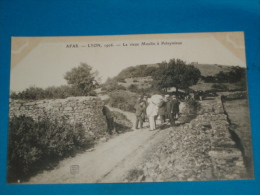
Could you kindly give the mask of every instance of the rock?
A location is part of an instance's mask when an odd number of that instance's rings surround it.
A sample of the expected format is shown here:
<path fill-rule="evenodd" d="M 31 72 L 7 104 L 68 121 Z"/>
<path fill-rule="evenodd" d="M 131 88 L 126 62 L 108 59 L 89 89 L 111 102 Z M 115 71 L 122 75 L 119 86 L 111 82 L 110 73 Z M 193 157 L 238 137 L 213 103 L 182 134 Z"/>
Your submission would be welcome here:
<path fill-rule="evenodd" d="M 145 176 L 143 175 L 139 176 L 139 178 L 137 180 L 137 182 L 141 182 L 145 180 Z"/>
<path fill-rule="evenodd" d="M 212 175 L 212 171 L 211 170 L 207 170 L 205 173 L 206 178 L 208 179 L 212 179 L 213 178 Z"/>

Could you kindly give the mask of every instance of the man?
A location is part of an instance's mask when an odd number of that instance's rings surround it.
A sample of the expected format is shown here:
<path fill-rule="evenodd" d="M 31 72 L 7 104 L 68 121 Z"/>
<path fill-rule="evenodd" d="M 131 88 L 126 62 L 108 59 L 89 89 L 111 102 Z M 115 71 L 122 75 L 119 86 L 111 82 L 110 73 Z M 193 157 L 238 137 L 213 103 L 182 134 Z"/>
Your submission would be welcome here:
<path fill-rule="evenodd" d="M 158 112 L 159 117 L 160 115 L 161 127 L 159 128 L 163 128 L 162 127 L 165 122 L 166 118 L 166 102 L 163 98 L 158 105 L 158 109 L 159 107 Z"/>
<path fill-rule="evenodd" d="M 107 124 L 107 132 L 111 135 L 112 133 L 113 128 L 114 130 L 114 121 L 113 116 L 110 110 L 108 110 L 110 109 L 106 107 L 104 101 L 102 105 L 103 105 L 103 106 L 102 110 L 103 114 L 106 118 Z"/>
<path fill-rule="evenodd" d="M 198 94 L 200 102 L 201 101 L 203 100 L 203 91 L 201 90 L 199 90 Z"/>
<path fill-rule="evenodd" d="M 173 105 L 172 109 L 174 120 L 174 121 L 178 119 L 177 118 L 179 113 L 179 104 L 180 104 L 178 99 L 174 96 L 173 97 Z"/>
<path fill-rule="evenodd" d="M 173 105 L 174 101 L 173 101 L 172 97 L 169 97 L 169 101 L 167 102 L 166 107 L 167 116 L 169 119 L 169 123 L 170 121 L 171 126 L 174 126 L 175 124 L 173 110 Z"/>
<path fill-rule="evenodd" d="M 142 100 L 142 96 L 139 96 L 134 107 L 136 109 Z"/>
<path fill-rule="evenodd" d="M 136 114 L 135 112 L 136 116 L 136 120 L 135 129 L 138 129 L 138 126 L 140 122 L 140 128 L 143 128 L 143 118 L 145 114 L 145 108 L 146 110 L 145 106 L 144 101 L 142 101 L 138 104 L 137 104 L 135 108 L 136 108 Z"/>
<path fill-rule="evenodd" d="M 144 113 L 143 122 L 147 121 L 145 120 L 148 119 L 146 112 L 146 108 L 148 107 L 148 97 L 146 96 L 145 95 L 143 99 L 144 103 L 145 110 Z"/>

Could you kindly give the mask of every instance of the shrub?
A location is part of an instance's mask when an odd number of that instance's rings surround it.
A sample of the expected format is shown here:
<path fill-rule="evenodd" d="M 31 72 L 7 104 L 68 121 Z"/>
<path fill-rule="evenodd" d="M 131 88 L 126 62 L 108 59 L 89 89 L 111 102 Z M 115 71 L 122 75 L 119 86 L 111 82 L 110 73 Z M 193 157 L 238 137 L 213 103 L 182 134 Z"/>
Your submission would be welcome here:
<path fill-rule="evenodd" d="M 128 90 L 134 93 L 138 92 L 139 91 L 137 85 L 133 84 L 131 84 L 128 88 Z"/>
<path fill-rule="evenodd" d="M 71 86 L 63 85 L 64 86 L 54 87 L 49 87 L 45 89 L 44 89 L 37 87 L 32 86 L 26 89 L 21 92 L 13 92 L 10 94 L 10 98 L 15 99 L 24 99 L 31 100 L 50 99 L 62 99 L 73 96 L 84 96 L 85 94 L 83 93 L 75 87 Z M 88 95 L 92 96 L 96 96 L 96 92 L 92 90 L 90 91 L 89 91 Z"/>
<path fill-rule="evenodd" d="M 75 154 L 75 152 L 86 147 L 88 142 L 85 136 L 85 131 L 82 125 L 80 124 L 71 125 L 64 122 L 52 121 L 47 118 L 35 122 L 31 117 L 23 116 L 11 118 L 9 124 L 9 132 L 8 155 L 8 176 L 7 178 L 8 182 L 12 182 L 17 181 L 17 179 L 23 180 L 27 179 L 41 170 L 46 168 L 61 159 Z"/>
<path fill-rule="evenodd" d="M 192 99 L 188 99 L 187 101 L 186 99 L 186 106 L 187 104 L 186 108 L 187 108 L 186 112 L 189 114 L 196 114 L 199 109 L 200 109 L 200 105 L 199 102 L 195 101 L 197 100 Z"/>
<path fill-rule="evenodd" d="M 135 112 L 134 106 L 135 106 L 138 96 L 135 94 L 125 91 L 116 91 L 118 92 L 109 93 L 110 98 L 109 103 L 110 106 L 113 107 L 121 109 L 125 111 L 134 112 Z"/>

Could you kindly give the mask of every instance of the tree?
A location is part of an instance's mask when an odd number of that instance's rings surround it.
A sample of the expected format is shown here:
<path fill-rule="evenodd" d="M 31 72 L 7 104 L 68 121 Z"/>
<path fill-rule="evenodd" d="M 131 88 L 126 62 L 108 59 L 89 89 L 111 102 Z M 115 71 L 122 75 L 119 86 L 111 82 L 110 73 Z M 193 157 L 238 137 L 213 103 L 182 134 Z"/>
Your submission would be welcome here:
<path fill-rule="evenodd" d="M 65 74 L 64 79 L 67 80 L 67 83 L 78 90 L 81 95 L 89 95 L 93 94 L 93 91 L 98 84 L 97 79 L 98 81 L 98 72 L 92 70 L 92 67 L 85 63 L 81 63 L 80 66 L 74 68 L 70 71 L 69 71 Z"/>
<path fill-rule="evenodd" d="M 188 87 L 193 85 L 197 83 L 201 75 L 200 71 L 192 65 L 188 65 L 183 61 L 179 59 L 175 60 L 176 59 L 172 59 L 168 62 L 170 63 L 164 62 L 160 64 L 158 69 L 153 76 L 155 83 L 158 87 L 163 88 L 167 92 L 167 88 L 174 87 L 176 88 L 176 92 L 178 92 L 178 89 L 187 89 Z"/>

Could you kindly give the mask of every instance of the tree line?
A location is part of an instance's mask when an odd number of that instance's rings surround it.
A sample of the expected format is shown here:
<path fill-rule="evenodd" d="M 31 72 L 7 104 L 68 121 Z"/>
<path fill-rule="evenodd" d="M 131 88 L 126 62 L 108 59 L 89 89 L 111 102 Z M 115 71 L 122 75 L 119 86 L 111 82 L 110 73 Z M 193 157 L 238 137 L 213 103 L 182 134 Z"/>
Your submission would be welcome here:
<path fill-rule="evenodd" d="M 56 87 L 50 87 L 43 89 L 38 87 L 32 86 L 20 92 L 12 92 L 9 96 L 13 99 L 29 99 L 33 100 L 42 99 L 49 99 L 66 98 L 72 96 L 95 96 L 96 92 L 93 90 L 100 86 L 105 91 L 110 92 L 118 90 L 128 90 L 137 93 L 144 93 L 148 92 L 151 93 L 160 91 L 166 93 L 169 88 L 175 87 L 177 94 L 179 89 L 187 89 L 191 86 L 197 84 L 200 79 L 205 82 L 212 83 L 236 83 L 246 88 L 246 69 L 239 67 L 233 67 L 231 71 L 225 73 L 222 71 L 215 75 L 206 77 L 201 74 L 200 70 L 192 65 L 186 64 L 186 62 L 180 59 L 172 59 L 168 62 L 164 61 L 156 65 L 158 66 L 141 65 L 133 67 L 129 67 L 123 70 L 114 78 L 108 78 L 104 84 L 100 84 L 99 72 L 93 70 L 91 66 L 85 63 L 81 63 L 78 67 L 73 68 L 64 75 L 64 79 L 67 81 L 67 85 L 64 85 Z M 136 85 L 132 85 L 127 88 L 119 84 L 119 82 L 125 82 L 125 79 L 131 77 L 146 77 L 150 75 L 153 79 L 150 88 L 140 89 Z"/>
<path fill-rule="evenodd" d="M 201 76 L 201 78 L 204 82 L 209 83 L 234 83 L 239 82 L 246 79 L 246 70 L 245 68 L 236 66 L 237 67 L 232 67 L 231 71 L 227 72 L 220 71 L 220 72 L 214 75 L 210 76 Z"/>
<path fill-rule="evenodd" d="M 128 89 L 122 86 L 117 82 L 125 82 L 124 79 L 131 77 L 143 77 L 152 76 L 153 81 L 151 83 L 151 87 L 144 89 L 140 89 L 135 85 L 131 84 L 128 88 L 129 91 L 140 93 L 145 93 L 145 91 L 149 93 L 158 92 L 158 91 L 167 92 L 168 88 L 175 87 L 177 93 L 179 89 L 186 89 L 193 85 L 195 85 L 199 80 L 201 76 L 200 70 L 192 65 L 187 65 L 183 60 L 179 59 L 172 59 L 168 62 L 164 61 L 160 63 L 157 63 L 158 67 L 144 65 L 140 65 L 135 67 L 130 67 L 125 69 L 119 73 L 119 75 L 112 79 L 108 78 L 102 89 L 109 91 L 118 90 L 126 90 Z"/>
<path fill-rule="evenodd" d="M 65 98 L 73 96 L 95 96 L 96 94 L 94 90 L 99 84 L 99 80 L 98 73 L 97 71 L 93 71 L 93 68 L 89 65 L 85 63 L 81 63 L 78 67 L 73 68 L 69 71 L 65 73 L 64 78 L 67 82 L 67 85 L 64 85 L 56 87 L 49 87 L 45 89 L 38 87 L 32 86 L 20 92 L 11 92 L 10 97 L 13 99 L 28 99 L 32 100 L 43 99 L 48 99 Z"/>

